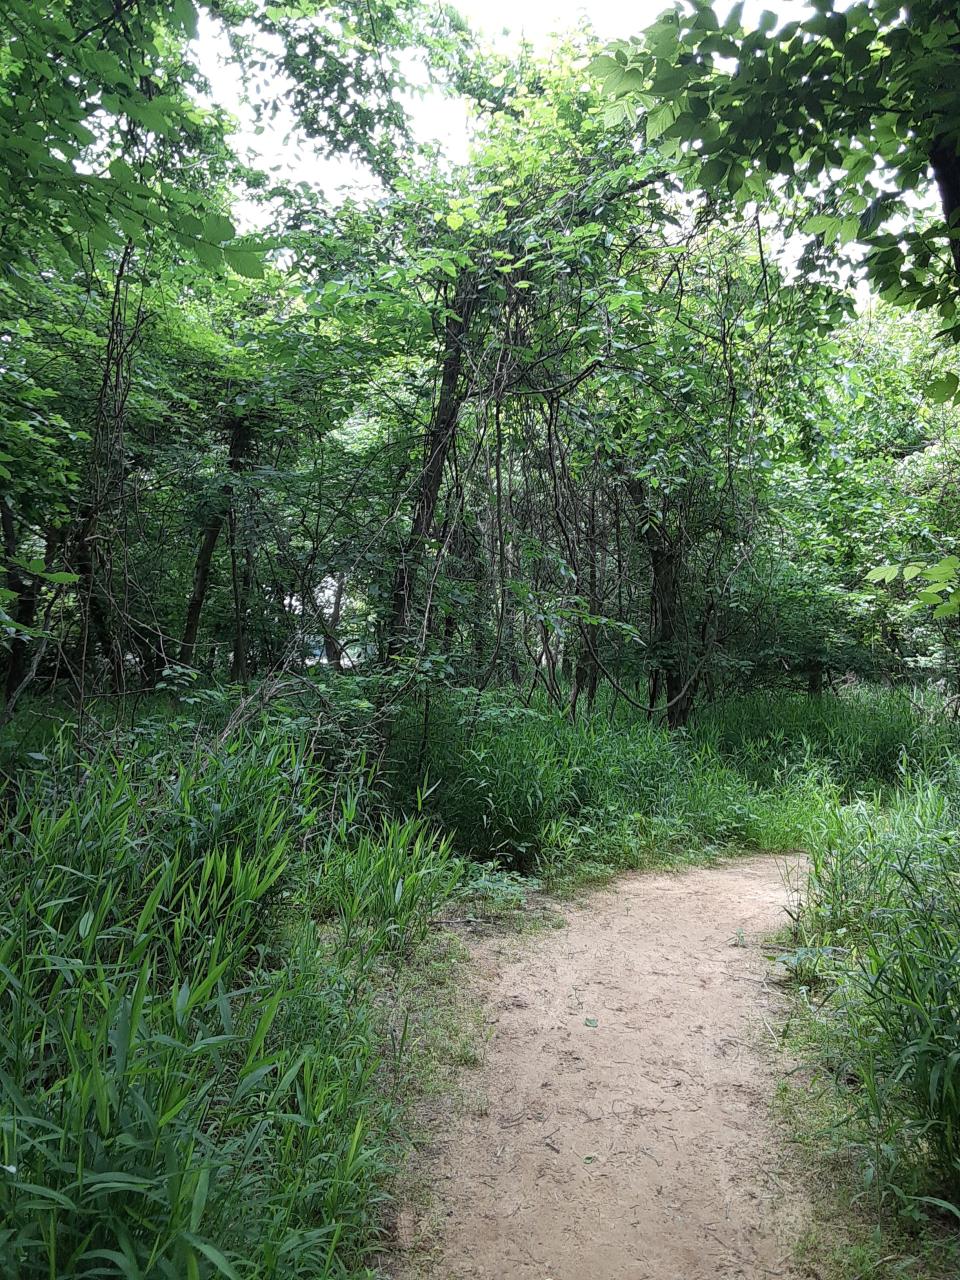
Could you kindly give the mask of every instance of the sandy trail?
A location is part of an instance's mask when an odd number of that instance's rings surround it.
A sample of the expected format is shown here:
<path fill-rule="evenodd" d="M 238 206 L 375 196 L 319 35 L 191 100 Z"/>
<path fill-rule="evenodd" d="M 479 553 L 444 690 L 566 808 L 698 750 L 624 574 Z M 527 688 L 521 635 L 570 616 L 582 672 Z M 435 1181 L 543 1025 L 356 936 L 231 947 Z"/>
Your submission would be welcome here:
<path fill-rule="evenodd" d="M 788 895 L 773 859 L 756 859 L 679 874 L 632 875 L 566 911 L 567 928 L 521 941 L 487 938 L 475 947 L 492 1035 L 481 1072 L 481 1106 L 455 1119 L 429 1156 L 442 1225 L 430 1250 L 414 1246 L 397 1274 L 443 1280 L 753 1280 L 791 1276 L 790 1247 L 803 1211 L 802 1194 L 782 1184 L 768 1110 L 776 1076 L 759 1046 L 776 996 L 764 981 L 770 966 L 757 948 L 760 937 L 779 926 Z M 411 1241 L 423 1232 L 409 1221 Z"/>

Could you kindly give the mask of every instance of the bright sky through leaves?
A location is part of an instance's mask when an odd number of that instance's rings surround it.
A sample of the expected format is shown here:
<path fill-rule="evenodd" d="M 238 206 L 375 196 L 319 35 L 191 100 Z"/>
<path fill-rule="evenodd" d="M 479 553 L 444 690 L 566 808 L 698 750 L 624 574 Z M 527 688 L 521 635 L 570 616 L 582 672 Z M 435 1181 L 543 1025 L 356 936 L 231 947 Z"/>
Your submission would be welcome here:
<path fill-rule="evenodd" d="M 455 5 L 482 39 L 505 51 L 512 51 L 525 38 L 539 54 L 547 51 L 554 36 L 573 29 L 587 19 L 601 39 L 625 38 L 643 31 L 667 6 L 664 0 L 596 0 L 587 7 L 578 0 L 461 0 Z M 249 148 L 256 162 L 267 167 L 278 164 L 283 175 L 316 184 L 332 196 L 338 189 L 371 191 L 376 186 L 357 163 L 346 158 L 327 159 L 314 153 L 309 144 L 299 145 L 289 136 L 290 120 L 281 120 L 261 134 L 254 133 L 249 110 L 241 106 L 242 89 L 237 69 L 224 61 L 226 46 L 208 15 L 203 13 L 200 37 L 201 63 L 211 83 L 213 99 L 236 113 L 240 119 L 239 149 Z M 465 105 L 435 92 L 411 104 L 411 114 L 418 138 L 435 143 L 449 160 L 457 164 L 467 159 L 470 125 Z M 745 7 L 745 21 L 753 23 L 765 8 L 777 14 L 779 24 L 802 17 L 810 8 L 796 0 L 749 0 Z M 722 16 L 729 10 L 730 4 L 720 0 L 715 9 Z M 244 205 L 242 220 L 253 219 L 255 211 Z"/>

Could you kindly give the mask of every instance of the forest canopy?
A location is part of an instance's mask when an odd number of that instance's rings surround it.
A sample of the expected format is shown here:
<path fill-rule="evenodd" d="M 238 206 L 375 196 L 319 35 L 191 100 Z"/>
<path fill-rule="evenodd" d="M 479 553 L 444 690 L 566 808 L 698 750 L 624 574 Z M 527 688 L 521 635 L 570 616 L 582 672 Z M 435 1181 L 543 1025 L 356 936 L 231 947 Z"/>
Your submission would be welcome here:
<path fill-rule="evenodd" d="M 559 705 L 604 686 L 681 724 L 696 701 L 724 689 L 856 674 L 899 680 L 925 669 L 953 681 L 956 592 L 952 502 L 958 380 L 952 339 L 957 112 L 949 22 L 875 3 L 744 34 L 735 9 L 722 25 L 705 4 L 667 13 L 641 38 L 604 49 L 584 31 L 546 56 L 482 54 L 461 22 L 415 6 L 230 5 L 211 9 L 263 114 L 283 110 L 322 151 L 359 157 L 384 179 L 380 196 L 342 201 L 254 170 L 232 150 L 232 119 L 206 95 L 196 56 L 197 6 L 181 4 L 13 4 L 3 62 L 4 196 L 3 536 L 6 698 L 35 682 L 69 691 L 146 689 L 199 676 L 236 681 L 320 665 L 460 684 L 539 686 Z M 452 166 L 415 142 L 399 90 L 416 53 L 438 83 L 473 104 L 472 158 Z M 256 232 L 238 233 L 237 200 L 262 208 Z M 865 271 L 880 294 L 850 289 Z"/>

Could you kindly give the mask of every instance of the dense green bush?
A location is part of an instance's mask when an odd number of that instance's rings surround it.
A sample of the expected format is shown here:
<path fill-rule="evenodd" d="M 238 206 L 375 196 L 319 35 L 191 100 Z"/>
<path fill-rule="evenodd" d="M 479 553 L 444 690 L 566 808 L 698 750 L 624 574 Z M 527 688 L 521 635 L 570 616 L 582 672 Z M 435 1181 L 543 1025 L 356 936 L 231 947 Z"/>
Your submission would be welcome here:
<path fill-rule="evenodd" d="M 431 914 L 456 893 L 463 876 L 462 864 L 452 856 L 450 839 L 429 830 L 421 819 L 383 819 L 371 830 L 357 830 L 348 818 L 340 818 L 314 877 L 315 903 L 335 915 L 342 926 L 344 945 L 348 945 L 363 928 L 372 929 L 376 949 L 399 953 L 424 936 Z"/>
<path fill-rule="evenodd" d="M 433 699 L 428 720 L 413 703 L 401 709 L 395 724 L 389 764 L 390 803 L 404 813 L 420 808 L 452 839 L 459 853 L 478 858 L 496 857 L 553 882 L 703 857 L 703 847 L 781 849 L 799 847 L 818 836 L 823 813 L 838 791 L 831 755 L 820 747 L 825 715 L 821 701 L 785 696 L 766 701 L 732 702 L 712 710 L 686 734 L 670 734 L 661 724 L 621 706 L 614 714 L 607 703 L 591 717 L 573 718 L 544 705 L 518 706 L 501 693 L 479 695 L 467 692 Z M 795 746 L 785 750 L 775 727 L 780 717 L 796 726 Z M 832 716 L 839 735 L 843 713 Z"/>
<path fill-rule="evenodd" d="M 417 789 L 426 796 L 423 810 L 454 838 L 458 851 L 478 858 L 503 857 L 522 870 L 538 867 L 549 844 L 550 833 L 575 823 L 586 827 L 594 840 L 630 812 L 654 813 L 659 808 L 679 758 L 667 734 L 643 720 L 611 726 L 600 718 L 572 721 L 551 708 L 518 706 L 503 695 L 451 694 L 441 702 L 433 701 L 427 742 L 417 741 L 422 722 L 412 707 L 398 717 L 391 766 L 392 802 L 406 811 L 416 804 Z M 419 774 L 410 768 L 417 761 Z"/>
<path fill-rule="evenodd" d="M 823 765 L 846 795 L 877 791 L 899 784 L 904 766 L 924 772 L 939 768 L 960 745 L 960 734 L 935 706 L 930 715 L 922 714 L 906 692 L 858 685 L 839 696 L 828 694 L 816 697 L 759 692 L 704 707 L 691 728 L 696 738 L 728 757 L 739 771 L 764 786 L 775 783 L 785 764 L 805 766 L 811 759 Z"/>

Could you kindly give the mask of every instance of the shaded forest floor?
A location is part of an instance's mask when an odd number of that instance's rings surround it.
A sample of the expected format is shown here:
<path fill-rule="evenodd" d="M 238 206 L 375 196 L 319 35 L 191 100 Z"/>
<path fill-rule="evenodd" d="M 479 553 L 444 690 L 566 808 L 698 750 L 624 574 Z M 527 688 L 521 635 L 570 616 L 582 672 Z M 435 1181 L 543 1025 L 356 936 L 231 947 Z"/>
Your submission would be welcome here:
<path fill-rule="evenodd" d="M 477 1095 L 449 1127 L 437 1125 L 436 1142 L 420 1158 L 430 1165 L 433 1193 L 421 1207 L 401 1214 L 401 1257 L 391 1274 L 442 1280 L 622 1278 L 670 1280 L 791 1275 L 794 1244 L 804 1229 L 805 1199 L 795 1186 L 786 1186 L 770 1114 L 777 1073 L 760 1043 L 782 1000 L 760 945 L 783 921 L 787 892 L 779 863 L 765 857 L 677 874 L 633 875 L 569 908 L 566 927 L 529 943 L 494 935 L 479 942 L 474 951 L 489 1034 Z"/>

